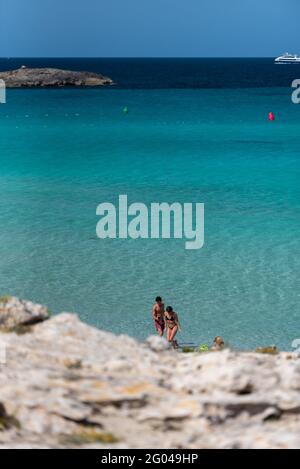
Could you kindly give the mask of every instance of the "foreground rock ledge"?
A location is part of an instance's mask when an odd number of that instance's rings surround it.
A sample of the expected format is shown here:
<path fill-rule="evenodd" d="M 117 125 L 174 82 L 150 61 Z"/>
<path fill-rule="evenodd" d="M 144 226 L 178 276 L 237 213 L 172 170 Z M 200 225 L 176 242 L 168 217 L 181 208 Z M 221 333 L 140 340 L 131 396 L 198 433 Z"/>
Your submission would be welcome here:
<path fill-rule="evenodd" d="M 20 69 L 3 72 L 0 72 L 0 79 L 4 80 L 7 88 L 34 87 L 60 87 L 73 86 L 78 87 L 82 86 L 91 87 L 107 85 L 113 84 L 113 81 L 109 78 L 96 73 L 80 71 L 72 71 L 53 68 L 28 68 L 23 65 Z"/>
<path fill-rule="evenodd" d="M 6 350 L 6 364 L 0 364 L 0 448 L 61 448 L 66 447 L 139 448 L 300 448 L 300 360 L 290 354 L 266 355 L 254 353 L 215 352 L 183 354 L 168 349 L 165 342 L 151 336 L 146 343 L 140 343 L 126 336 L 117 336 L 91 327 L 82 323 L 75 314 L 61 313 L 37 324 L 31 324 L 24 332 L 0 332 L 2 363 L 4 346 Z M 23 301 L 6 299 L 13 316 L 12 302 L 20 308 Z M 5 300 L 1 305 L 5 312 Z M 33 311 L 42 311 L 39 306 Z"/>

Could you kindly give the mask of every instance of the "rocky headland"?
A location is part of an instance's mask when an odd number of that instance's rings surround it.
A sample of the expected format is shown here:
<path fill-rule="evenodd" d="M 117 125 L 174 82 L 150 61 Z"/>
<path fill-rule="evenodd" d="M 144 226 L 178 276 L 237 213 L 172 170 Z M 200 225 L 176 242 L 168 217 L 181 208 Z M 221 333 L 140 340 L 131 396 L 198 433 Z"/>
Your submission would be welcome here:
<path fill-rule="evenodd" d="M 113 81 L 109 78 L 97 73 L 65 70 L 53 68 L 30 68 L 23 66 L 16 70 L 0 72 L 0 79 L 4 80 L 5 84 L 7 88 L 24 88 L 53 87 L 65 87 L 69 86 L 78 87 L 82 86 L 85 87 L 94 87 L 113 84 Z"/>
<path fill-rule="evenodd" d="M 184 353 L 169 349 L 165 340 L 152 335 L 144 344 L 126 336 L 117 336 L 94 328 L 82 323 L 76 314 L 62 313 L 50 317 L 47 308 L 12 297 L 1 297 L 0 305 L 0 448 L 244 448 L 300 448 L 300 360 L 296 355 L 284 352 L 271 354 L 224 351 Z"/>

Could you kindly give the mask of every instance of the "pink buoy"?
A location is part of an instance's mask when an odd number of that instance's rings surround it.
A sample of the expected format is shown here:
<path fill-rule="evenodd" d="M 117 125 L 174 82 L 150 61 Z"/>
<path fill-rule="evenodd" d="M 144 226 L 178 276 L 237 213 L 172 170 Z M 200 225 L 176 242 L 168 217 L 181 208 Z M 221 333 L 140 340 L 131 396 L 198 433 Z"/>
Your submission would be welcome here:
<path fill-rule="evenodd" d="M 269 112 L 269 118 L 268 116 L 269 120 L 270 121 L 275 121 L 275 117 L 273 113 L 274 112 Z"/>

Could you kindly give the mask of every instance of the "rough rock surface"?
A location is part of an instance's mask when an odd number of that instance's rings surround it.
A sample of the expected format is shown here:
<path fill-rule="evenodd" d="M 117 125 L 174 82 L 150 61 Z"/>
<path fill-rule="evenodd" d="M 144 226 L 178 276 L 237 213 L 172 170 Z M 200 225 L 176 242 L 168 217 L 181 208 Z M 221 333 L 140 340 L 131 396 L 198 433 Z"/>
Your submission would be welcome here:
<path fill-rule="evenodd" d="M 66 447 L 137 448 L 300 448 L 300 359 L 291 354 L 282 352 L 276 355 L 225 351 L 187 354 L 168 349 L 163 341 L 151 338 L 144 344 L 126 336 L 117 336 L 91 327 L 82 323 L 75 314 L 62 313 L 33 326 L 25 334 L 0 333 L 0 340 L 2 363 L 0 367 L 0 448 L 59 448 Z M 6 349 L 6 364 L 3 358 Z"/>
<path fill-rule="evenodd" d="M 20 332 L 23 331 L 22 326 L 29 326 L 37 323 L 43 321 L 49 317 L 49 313 L 47 308 L 41 305 L 33 303 L 29 301 L 20 300 L 15 297 L 0 297 L 0 330 L 11 330 L 16 329 Z"/>
<path fill-rule="evenodd" d="M 52 87 L 75 86 L 96 86 L 109 85 L 113 83 L 111 79 L 100 74 L 89 72 L 64 70 L 52 68 L 28 68 L 23 65 L 20 69 L 3 72 L 0 72 L 0 79 L 4 80 L 7 88 L 34 87 Z"/>

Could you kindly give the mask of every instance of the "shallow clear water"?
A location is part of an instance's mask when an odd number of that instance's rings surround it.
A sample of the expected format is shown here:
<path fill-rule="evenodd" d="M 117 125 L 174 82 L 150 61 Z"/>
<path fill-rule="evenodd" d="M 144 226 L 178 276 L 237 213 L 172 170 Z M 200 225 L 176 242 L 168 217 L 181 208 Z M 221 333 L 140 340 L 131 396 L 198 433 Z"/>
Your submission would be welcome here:
<path fill-rule="evenodd" d="M 274 343 L 283 349 L 291 349 L 291 341 L 300 336 L 299 246 L 300 216 L 300 107 L 291 103 L 289 87 L 248 89 L 144 89 L 56 90 L 8 90 L 7 105 L 0 105 L 0 260 L 0 287 L 3 294 L 13 294 L 46 304 L 53 311 L 78 311 L 83 319 L 98 327 L 143 338 L 153 331 L 150 312 L 153 299 L 158 293 L 179 312 L 183 328 L 180 341 L 209 342 L 219 333 L 234 346 L 245 348 Z M 205 202 L 205 247 L 198 251 L 186 251 L 182 240 L 98 240 L 95 233 L 97 204 L 104 201 L 117 202 L 118 194 L 128 194 L 129 202 Z M 276 114 L 276 123 L 268 123 L 267 116 L 271 110 Z M 127 116 L 121 111 L 125 105 L 130 108 Z"/>

